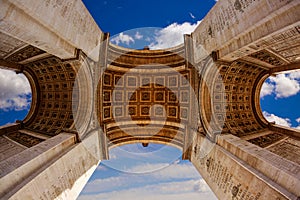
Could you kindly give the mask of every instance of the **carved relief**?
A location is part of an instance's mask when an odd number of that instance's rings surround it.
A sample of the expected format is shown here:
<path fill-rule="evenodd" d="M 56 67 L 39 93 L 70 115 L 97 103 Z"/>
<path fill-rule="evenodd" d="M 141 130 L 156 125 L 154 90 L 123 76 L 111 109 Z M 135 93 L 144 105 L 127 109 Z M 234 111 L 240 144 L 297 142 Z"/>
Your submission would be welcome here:
<path fill-rule="evenodd" d="M 223 198 L 228 199 L 242 200 L 261 199 L 262 194 L 261 194 L 260 190 L 253 190 L 253 184 L 251 188 L 251 183 L 247 183 L 246 181 L 241 180 L 240 175 L 241 171 L 236 177 L 237 170 L 237 166 L 233 165 L 233 163 L 229 162 L 228 158 L 223 156 L 222 154 L 216 154 L 208 155 L 205 157 L 200 157 L 200 145 L 195 144 L 193 151 L 194 157 L 193 155 L 192 161 L 196 167 L 201 173 L 204 178 L 211 183 L 212 183 L 211 187 L 218 191 L 219 196 L 221 193 Z"/>
<path fill-rule="evenodd" d="M 243 185 L 235 180 L 232 173 L 230 171 L 227 167 L 222 164 L 219 160 L 215 160 L 214 158 L 210 157 L 206 158 L 204 158 L 207 172 L 212 181 L 216 183 L 217 185 L 225 194 L 228 193 L 231 195 L 232 199 L 258 199 L 262 195 L 259 193 L 255 194 L 251 194 L 248 190 L 248 186 L 243 184 Z"/>
<path fill-rule="evenodd" d="M 164 102 L 165 98 L 165 95 L 164 91 L 155 91 L 155 101 L 160 102 Z"/>
<path fill-rule="evenodd" d="M 214 113 L 216 121 L 223 127 L 222 130 L 225 133 L 230 133 L 235 135 L 239 137 L 250 134 L 263 128 L 257 121 L 253 113 L 251 104 L 251 88 L 253 88 L 254 81 L 259 75 L 263 70 L 260 68 L 240 61 L 236 61 L 229 65 L 222 65 L 218 66 L 219 72 L 215 75 L 219 77 L 217 77 L 212 84 L 212 89 L 209 95 L 213 98 L 213 104 L 211 107 Z M 207 80 L 208 82 L 211 80 Z"/>
<path fill-rule="evenodd" d="M 244 12 L 242 8 L 242 5 L 239 0 L 236 0 L 234 4 L 235 9 L 241 12 Z"/>
<path fill-rule="evenodd" d="M 137 92 L 129 92 L 131 91 L 127 92 L 129 98 L 126 99 L 130 101 L 132 102 L 136 102 L 137 100 Z"/>
<path fill-rule="evenodd" d="M 145 92 L 141 92 L 141 101 L 150 101 L 151 99 L 151 92 L 147 91 L 143 91 Z"/>
<path fill-rule="evenodd" d="M 150 113 L 148 112 L 150 111 L 150 107 L 148 106 L 141 106 L 141 115 L 144 116 L 146 115 L 147 117 Z"/>
<path fill-rule="evenodd" d="M 157 87 L 164 86 L 165 84 L 165 77 L 160 77 L 159 76 L 155 77 L 156 88 Z"/>
<path fill-rule="evenodd" d="M 168 115 L 171 117 L 175 117 L 176 119 L 177 115 L 177 107 L 170 107 L 172 106 L 168 107 Z"/>
<path fill-rule="evenodd" d="M 111 86 L 111 75 L 109 74 L 104 74 L 103 82 L 105 86 L 106 85 Z"/>
<path fill-rule="evenodd" d="M 250 57 L 252 57 L 264 62 L 268 63 L 274 66 L 279 66 L 284 64 L 287 63 L 276 57 L 276 56 L 265 50 L 261 50 L 263 51 L 260 51 L 250 55 Z"/>
<path fill-rule="evenodd" d="M 123 100 L 123 92 L 121 91 L 116 91 L 114 92 L 115 96 L 115 99 L 114 100 L 118 102 L 122 102 Z"/>
<path fill-rule="evenodd" d="M 129 103 L 128 111 L 134 120 L 142 120 L 144 116 L 150 116 L 150 105 L 158 104 L 159 105 L 165 106 L 165 104 L 175 105 L 168 110 L 166 106 L 166 112 L 171 120 L 177 119 L 178 120 L 187 120 L 188 118 L 187 112 L 189 105 L 189 92 L 186 87 L 189 77 L 188 73 L 186 72 L 179 76 L 171 76 L 167 75 L 163 76 L 154 74 L 144 74 L 140 77 L 137 73 L 135 77 L 132 73 L 129 75 L 123 75 L 119 72 L 117 73 L 108 69 L 103 77 L 103 103 L 107 106 L 117 106 L 122 103 Z M 106 109 L 104 113 L 104 122 L 108 123 L 113 120 L 113 115 L 107 113 L 109 109 Z M 178 80 L 182 80 L 180 82 L 180 93 L 171 90 L 165 86 L 159 84 L 163 84 L 165 84 L 165 80 L 168 80 L 168 85 L 171 87 L 177 87 L 173 90 L 178 90 Z M 155 112 L 155 109 L 152 113 L 156 116 L 163 116 L 162 108 L 158 108 Z M 126 80 L 124 84 L 127 88 L 115 86 L 116 81 Z M 179 105 L 179 99 L 182 104 L 181 107 L 184 108 L 182 114 L 179 113 L 180 110 Z M 141 83 L 141 87 L 135 89 L 137 83 Z M 156 80 L 160 83 L 152 83 L 152 76 L 155 82 Z M 114 117 L 126 117 L 123 115 L 115 115 Z M 115 95 L 112 102 L 111 95 Z M 123 96 L 126 95 L 126 98 Z"/>
<path fill-rule="evenodd" d="M 154 129 L 164 124 L 165 120 L 171 123 L 162 127 L 162 131 L 158 133 L 160 140 L 164 138 L 162 134 L 166 135 L 168 131 L 173 138 L 179 128 L 178 124 L 182 120 L 189 121 L 189 111 L 190 101 L 189 96 L 190 78 L 189 69 L 183 67 L 186 63 L 183 57 L 180 57 L 176 54 L 172 52 L 163 52 L 163 53 L 136 51 L 120 55 L 117 54 L 119 50 L 114 47 L 108 47 L 114 49 L 108 55 L 108 67 L 104 73 L 111 78 L 102 77 L 102 92 L 101 97 L 105 97 L 98 103 L 103 103 L 104 109 L 101 117 L 106 125 L 111 123 L 112 127 L 106 129 L 106 134 L 114 145 L 114 139 L 117 143 L 127 140 L 133 140 L 129 138 L 123 132 L 123 126 L 126 130 L 130 131 L 134 123 L 125 123 L 129 120 L 134 121 L 136 125 L 141 126 L 147 125 L 153 116 L 156 121 L 152 128 Z M 109 96 L 115 95 L 113 101 L 109 102 Z M 138 64 L 143 66 L 132 70 L 127 70 L 137 66 Z M 118 134 L 125 138 L 119 139 L 115 138 Z M 139 139 L 142 134 L 148 134 L 146 130 L 145 133 L 138 133 Z M 158 65 L 166 62 L 167 67 Z M 180 48 L 184 57 L 184 48 Z M 177 140 L 183 140 L 181 134 Z M 174 67 L 175 71 L 168 69 L 170 67 Z M 131 135 L 137 134 L 136 129 Z M 118 127 L 119 122 L 123 125 Z M 109 111 L 114 113 L 108 114 Z M 124 106 L 124 110 L 120 109 Z"/>
<path fill-rule="evenodd" d="M 55 57 L 48 57 L 50 58 L 43 59 L 33 62 L 26 64 L 25 68 L 26 67 L 32 70 L 35 74 L 37 78 L 39 86 L 40 93 L 39 94 L 39 106 L 38 110 L 37 115 L 33 121 L 27 127 L 28 129 L 36 131 L 47 135 L 52 136 L 56 135 L 60 133 L 62 129 L 67 129 L 71 127 L 73 123 L 73 110 L 77 110 L 78 93 L 73 88 L 76 75 L 72 65 L 78 65 L 77 61 L 68 62 L 64 62 L 59 59 Z M 105 98 L 108 99 L 109 95 L 106 94 Z"/>
<path fill-rule="evenodd" d="M 110 107 L 104 108 L 104 112 L 103 110 L 104 115 L 104 119 L 112 117 L 111 116 L 111 111 Z"/>
<path fill-rule="evenodd" d="M 226 6 L 222 6 L 222 9 L 218 9 L 214 10 L 214 16 L 210 15 L 210 21 L 205 21 L 203 25 L 201 30 L 203 30 L 202 32 L 198 31 L 201 29 L 195 31 L 196 45 L 203 44 L 210 42 L 210 38 L 215 36 L 217 32 L 220 32 L 232 27 L 233 24 L 238 24 L 240 19 L 241 19 L 241 14 L 245 12 L 249 6 L 255 2 L 254 0 L 249 0 L 245 1 L 241 0 L 236 0 L 232 3 L 227 3 Z"/>
<path fill-rule="evenodd" d="M 128 110 L 129 115 L 134 116 L 138 115 L 137 114 L 136 109 L 137 111 L 136 106 L 130 106 L 129 105 Z"/>
<path fill-rule="evenodd" d="M 173 77 L 169 77 L 169 87 L 177 87 L 177 77 L 171 76 Z"/>
<path fill-rule="evenodd" d="M 0 47 L 0 58 L 4 58 L 12 54 L 16 51 L 22 47 L 26 45 L 25 43 L 8 35 L 1 32 L 0 35 L 0 42 L 1 40 Z"/>
<path fill-rule="evenodd" d="M 158 116 L 163 116 L 163 107 L 156 107 L 155 110 L 155 115 Z"/>
<path fill-rule="evenodd" d="M 33 46 L 29 45 L 16 52 L 8 57 L 7 60 L 13 62 L 20 62 L 33 57 L 42 54 L 46 52 L 42 50 Z"/>
<path fill-rule="evenodd" d="M 142 79 L 142 87 L 148 86 L 149 88 L 151 81 L 151 77 L 145 77 L 143 78 Z"/>
<path fill-rule="evenodd" d="M 170 91 L 168 93 L 168 97 L 170 98 L 168 98 L 170 102 L 176 102 L 177 100 L 177 96 L 174 92 Z"/>
<path fill-rule="evenodd" d="M 136 78 L 134 77 L 128 77 L 127 86 L 135 87 L 137 83 L 136 82 Z"/>
<path fill-rule="evenodd" d="M 189 101 L 189 92 L 187 91 L 181 91 L 180 98 L 181 96 L 180 100 L 181 98 L 180 102 L 183 103 L 188 103 Z"/>
<path fill-rule="evenodd" d="M 300 165 L 300 142 L 291 138 L 289 138 L 281 142 L 280 143 L 270 147 L 271 148 L 266 148 L 270 151 L 282 157 L 287 159 Z"/>
<path fill-rule="evenodd" d="M 35 137 L 33 137 L 33 136 L 22 133 L 17 132 L 13 132 L 6 135 L 6 136 L 14 141 L 15 141 L 27 147 L 31 147 L 38 144 L 43 141 L 45 140 Z"/>
<path fill-rule="evenodd" d="M 106 101 L 110 102 L 111 100 L 111 95 L 110 91 L 104 91 L 103 94 L 104 97 L 103 100 Z"/>
<path fill-rule="evenodd" d="M 180 112 L 181 118 L 182 119 L 187 119 L 188 117 L 188 110 L 185 108 L 181 108 Z"/>
<path fill-rule="evenodd" d="M 123 108 L 121 107 L 115 107 L 115 111 L 114 115 L 115 117 L 119 117 L 123 116 Z"/>
<path fill-rule="evenodd" d="M 252 139 L 251 139 L 247 141 L 253 144 L 260 146 L 260 147 L 264 148 L 284 138 L 285 136 L 281 134 L 277 133 L 272 133 L 274 134 L 270 134 L 259 137 Z"/>

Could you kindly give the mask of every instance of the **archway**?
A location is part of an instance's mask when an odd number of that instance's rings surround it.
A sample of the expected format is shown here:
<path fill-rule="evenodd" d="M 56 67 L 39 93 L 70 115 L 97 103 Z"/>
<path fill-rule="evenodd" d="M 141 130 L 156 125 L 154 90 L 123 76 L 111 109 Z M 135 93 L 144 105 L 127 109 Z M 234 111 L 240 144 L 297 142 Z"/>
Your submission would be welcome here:
<path fill-rule="evenodd" d="M 292 127 L 297 128 L 300 124 L 299 114 L 300 112 L 298 104 L 300 100 L 300 70 L 293 70 L 291 71 L 287 71 L 281 72 L 273 76 L 269 76 L 264 82 L 261 89 L 260 96 L 260 106 L 263 114 L 267 121 L 273 123 L 287 127 Z"/>
<path fill-rule="evenodd" d="M 28 73 L 22 74 L 18 74 L 12 70 L 0 69 L 0 125 L 1 129 L 12 126 L 18 127 L 17 122 L 22 124 L 28 120 L 34 112 L 36 100 L 32 100 L 32 96 L 34 88 L 34 83 L 31 77 Z M 30 147 L 40 142 L 42 140 L 38 138 L 30 140 L 28 140 L 31 136 L 27 137 L 18 131 L 16 130 L 12 132 L 5 132 L 0 134 L 1 148 L 1 152 L 6 152 L 0 156 L 3 159 L 8 158 L 14 155 L 19 153 L 25 149 Z M 12 152 L 7 150 L 13 148 Z"/>
<path fill-rule="evenodd" d="M 168 199 L 172 198 L 181 199 L 217 199 L 213 193 L 190 161 L 184 161 L 179 158 L 182 153 L 180 149 L 167 145 L 149 143 L 148 147 L 143 147 L 140 142 L 135 144 L 124 145 L 110 150 L 110 160 L 101 162 L 80 195 L 78 199 L 82 200 L 95 198 L 100 199 L 135 199 L 142 196 L 145 199 Z M 168 160 L 168 156 L 175 159 Z M 136 154 L 132 155 L 133 151 Z M 155 152 L 160 151 L 159 154 Z"/>
<path fill-rule="evenodd" d="M 13 71 L 0 68 L 0 97 L 0 126 L 8 124 L 13 123 L 17 120 L 21 120 L 25 119 L 30 112 L 31 103 L 32 99 L 32 82 L 26 75 L 22 74 L 17 74 Z"/>

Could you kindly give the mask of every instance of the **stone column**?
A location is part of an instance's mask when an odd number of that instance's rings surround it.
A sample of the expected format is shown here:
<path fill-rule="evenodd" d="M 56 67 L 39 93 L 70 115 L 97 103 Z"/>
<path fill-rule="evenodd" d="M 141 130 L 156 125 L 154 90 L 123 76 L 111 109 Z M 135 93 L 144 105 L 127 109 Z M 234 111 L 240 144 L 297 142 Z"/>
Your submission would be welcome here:
<path fill-rule="evenodd" d="M 98 133 L 96 132 L 92 132 L 80 143 L 75 144 L 76 139 L 74 134 L 62 133 L 20 153 L 10 158 L 0 162 L 0 171 L 1 173 L 0 182 L 5 184 L 0 184 L 0 197 L 4 199 L 52 199 L 56 198 L 65 199 L 76 199 L 92 174 L 100 162 L 100 151 Z"/>
<path fill-rule="evenodd" d="M 296 200 L 299 195 L 300 188 L 299 173 L 300 167 L 294 163 L 288 161 L 257 146 L 242 140 L 232 135 L 222 135 L 218 136 L 217 143 L 208 143 L 204 144 L 204 138 L 197 134 L 194 139 L 192 157 L 191 161 L 196 168 L 214 192 L 219 199 L 294 199 Z M 212 151 L 207 152 L 204 150 L 212 147 Z"/>

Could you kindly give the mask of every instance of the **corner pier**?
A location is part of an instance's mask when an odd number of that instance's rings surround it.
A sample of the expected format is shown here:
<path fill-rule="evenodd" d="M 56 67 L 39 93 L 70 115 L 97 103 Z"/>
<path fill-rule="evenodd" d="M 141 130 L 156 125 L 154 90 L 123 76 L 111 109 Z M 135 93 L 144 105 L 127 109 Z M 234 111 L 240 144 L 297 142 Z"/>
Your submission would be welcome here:
<path fill-rule="evenodd" d="M 191 35 L 184 35 L 184 44 L 166 50 L 135 50 L 122 48 L 109 43 L 109 34 L 103 33 L 80 0 L 72 1 L 40 1 L 2 0 L 0 11 L 0 39 L 6 43 L 0 44 L 0 67 L 22 73 L 28 78 L 32 89 L 32 105 L 26 118 L 13 124 L 0 127 L 1 156 L 0 165 L 0 199 L 76 199 L 82 189 L 101 160 L 109 159 L 109 148 L 132 143 L 157 143 L 175 146 L 183 151 L 183 159 L 190 160 L 219 199 L 300 199 L 300 131 L 270 123 L 263 117 L 259 104 L 259 94 L 263 83 L 270 75 L 289 70 L 300 69 L 300 14 L 300 1 L 296 0 L 248 0 L 219 0 Z"/>

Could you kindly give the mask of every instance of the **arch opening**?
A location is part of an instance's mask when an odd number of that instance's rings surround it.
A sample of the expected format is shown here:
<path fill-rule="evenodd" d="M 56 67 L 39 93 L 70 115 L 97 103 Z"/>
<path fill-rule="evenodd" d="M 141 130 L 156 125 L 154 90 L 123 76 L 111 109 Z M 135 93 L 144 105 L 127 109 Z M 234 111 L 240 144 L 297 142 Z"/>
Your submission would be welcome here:
<path fill-rule="evenodd" d="M 138 173 L 136 174 L 153 172 L 159 170 L 160 170 L 181 159 L 182 153 L 182 149 L 175 145 L 164 143 L 157 141 L 132 141 L 132 142 L 120 144 L 117 146 L 113 146 L 109 151 L 109 159 L 105 161 L 102 161 L 102 164 L 115 170 L 128 173 Z M 145 168 L 135 168 L 138 166 L 145 166 Z"/>
<path fill-rule="evenodd" d="M 146 27 L 127 30 L 115 35 L 110 38 L 110 45 L 116 45 L 123 48 L 129 48 L 133 50 L 164 50 L 173 49 L 183 45 L 184 41 L 183 34 L 190 34 L 194 29 L 198 25 L 197 24 L 189 24 L 190 28 L 180 29 L 180 25 L 178 25 L 178 29 L 175 30 L 174 27 L 167 28 L 153 27 Z"/>
<path fill-rule="evenodd" d="M 137 142 L 143 143 L 156 142 L 174 145 L 183 148 L 185 131 L 192 116 L 189 111 L 190 102 L 193 97 L 193 88 L 191 84 L 191 66 L 186 64 L 185 53 L 185 49 L 183 45 L 177 47 L 172 49 L 162 50 L 137 50 L 127 49 L 114 45 L 108 45 L 107 66 L 102 75 L 100 84 L 98 84 L 98 93 L 102 98 L 97 97 L 98 105 L 102 106 L 102 110 L 98 110 L 98 119 L 103 128 L 107 138 L 109 148 L 123 144 L 127 144 Z"/>
<path fill-rule="evenodd" d="M 298 105 L 300 101 L 300 70 L 284 71 L 276 74 L 272 76 L 265 75 L 261 81 L 260 96 L 260 108 L 261 114 L 264 118 L 267 123 L 274 123 L 282 126 L 300 129 L 300 109 Z"/>
<path fill-rule="evenodd" d="M 147 199 L 162 199 L 170 197 L 178 199 L 183 199 L 188 196 L 192 199 L 197 199 L 201 198 L 210 199 L 217 199 L 211 190 L 192 163 L 189 161 L 181 160 L 177 155 L 182 151 L 168 145 L 164 145 L 149 143 L 148 147 L 144 147 L 141 143 L 136 144 L 124 145 L 110 150 L 110 155 L 114 155 L 111 159 L 106 161 L 102 161 L 81 193 L 78 199 L 90 199 L 94 197 L 98 199 L 120 199 L 125 196 L 129 198 L 134 199 L 141 195 Z M 175 159 L 166 160 L 171 157 Z M 132 153 L 135 153 L 133 158 Z M 183 194 L 182 196 L 178 194 Z"/>
<path fill-rule="evenodd" d="M 34 104 L 32 97 L 32 91 L 34 82 L 33 81 L 28 73 L 21 74 L 17 74 L 13 70 L 0 69 L 0 126 L 9 124 L 14 123 L 18 120 L 24 121 L 29 118 L 29 116 L 33 111 L 32 105 Z"/>

